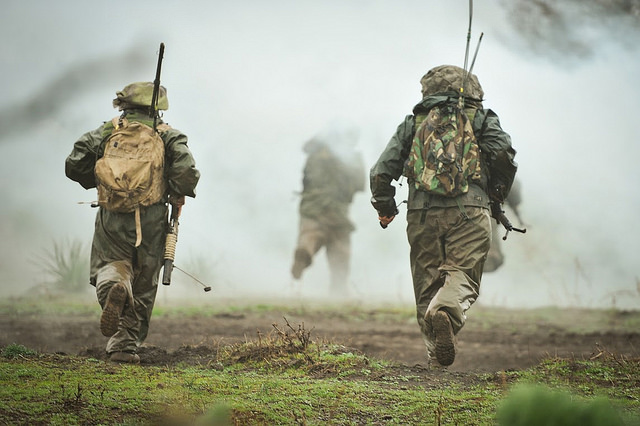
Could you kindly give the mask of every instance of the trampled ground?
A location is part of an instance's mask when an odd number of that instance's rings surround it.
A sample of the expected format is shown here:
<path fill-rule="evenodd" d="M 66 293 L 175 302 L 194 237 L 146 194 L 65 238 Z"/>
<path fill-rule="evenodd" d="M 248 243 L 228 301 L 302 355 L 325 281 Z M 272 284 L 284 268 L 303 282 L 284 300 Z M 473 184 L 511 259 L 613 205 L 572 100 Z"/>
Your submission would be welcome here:
<path fill-rule="evenodd" d="M 358 350 L 371 357 L 394 361 L 408 367 L 426 367 L 425 350 L 410 307 L 394 308 L 385 307 L 375 308 L 355 307 L 346 305 L 333 307 L 324 306 L 310 307 L 278 305 L 269 306 L 249 304 L 218 308 L 212 313 L 206 308 L 157 308 L 151 323 L 151 330 L 145 345 L 140 352 L 142 365 L 168 365 L 180 363 L 204 363 L 216 361 L 216 353 L 222 346 L 249 340 L 257 341 L 275 331 L 273 324 L 286 332 L 288 323 L 294 328 L 302 327 L 310 333 L 311 340 L 338 343 Z M 525 368 L 537 364 L 542 358 L 553 356 L 587 359 L 604 351 L 635 358 L 640 357 L 640 312 L 552 309 L 519 311 L 475 306 L 470 312 L 467 324 L 458 336 L 458 352 L 455 363 L 447 369 L 451 372 L 493 372 Z M 104 349 L 107 339 L 101 335 L 98 328 L 99 310 L 96 303 L 95 311 L 90 308 L 79 311 L 53 308 L 28 310 L 5 307 L 0 322 L 0 347 L 15 343 L 41 352 L 58 353 L 104 358 Z"/>

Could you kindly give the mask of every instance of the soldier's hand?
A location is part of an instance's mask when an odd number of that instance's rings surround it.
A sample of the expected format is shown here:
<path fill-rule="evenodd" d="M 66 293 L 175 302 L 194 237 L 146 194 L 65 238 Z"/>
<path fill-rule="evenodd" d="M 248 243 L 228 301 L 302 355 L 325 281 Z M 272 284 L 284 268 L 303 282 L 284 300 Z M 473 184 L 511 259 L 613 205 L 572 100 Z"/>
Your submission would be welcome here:
<path fill-rule="evenodd" d="M 182 207 L 185 203 L 185 196 L 180 196 L 170 195 L 169 200 L 170 204 L 172 204 L 177 210 L 177 215 L 179 216 L 181 212 Z"/>
<path fill-rule="evenodd" d="M 391 216 L 378 216 L 379 222 L 382 228 L 385 229 L 386 229 L 388 225 L 392 222 L 395 217 L 395 215 Z"/>

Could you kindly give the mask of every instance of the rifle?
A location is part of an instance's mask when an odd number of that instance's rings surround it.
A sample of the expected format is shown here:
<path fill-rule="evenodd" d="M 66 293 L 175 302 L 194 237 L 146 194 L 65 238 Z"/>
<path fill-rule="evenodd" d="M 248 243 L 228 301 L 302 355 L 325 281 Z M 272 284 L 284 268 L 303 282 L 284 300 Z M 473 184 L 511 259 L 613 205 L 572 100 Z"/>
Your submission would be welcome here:
<path fill-rule="evenodd" d="M 172 204 L 170 220 L 169 219 L 168 229 L 165 242 L 165 247 L 164 262 L 162 284 L 165 285 L 170 285 L 171 281 L 171 274 L 174 266 L 173 263 L 175 259 L 175 253 L 178 236 L 178 219 L 180 211 L 180 207 Z"/>
<path fill-rule="evenodd" d="M 506 230 L 506 232 L 502 239 L 506 241 L 509 232 L 513 231 L 521 233 L 526 233 L 526 228 L 518 228 L 514 227 L 506 216 L 504 211 L 502 209 L 500 203 L 496 202 L 491 202 L 491 208 L 492 216 L 496 219 L 497 223 L 501 224 Z"/>
<path fill-rule="evenodd" d="M 164 43 L 160 43 L 160 47 L 158 60 L 155 77 L 152 97 L 151 104 L 149 110 L 149 116 L 153 118 L 153 130 L 156 131 L 158 115 L 158 111 L 157 107 L 159 95 L 160 85 L 160 81 L 161 67 L 163 58 L 164 50 Z"/>
<path fill-rule="evenodd" d="M 162 284 L 165 285 L 170 285 L 171 281 L 171 275 L 174 268 L 179 270 L 193 279 L 204 287 L 204 291 L 207 292 L 211 291 L 211 287 L 206 285 L 194 276 L 174 264 L 175 256 L 175 250 L 177 245 L 178 231 L 178 220 L 180 212 L 180 206 L 172 204 L 172 208 L 170 220 L 168 225 L 169 227 L 165 242 L 165 249 Z"/>
<path fill-rule="evenodd" d="M 175 258 L 175 251 L 177 243 L 178 231 L 178 220 L 180 209 L 172 204 L 171 216 L 169 222 L 165 243 L 164 266 L 162 282 L 165 285 L 170 285 L 171 281 L 171 275 L 173 268 L 173 262 Z M 155 132 L 157 127 L 158 111 L 157 107 L 160 88 L 160 79 L 162 62 L 165 48 L 164 43 L 160 43 L 159 53 L 154 82 L 151 104 L 149 108 L 149 116 L 153 118 L 153 128 Z"/>

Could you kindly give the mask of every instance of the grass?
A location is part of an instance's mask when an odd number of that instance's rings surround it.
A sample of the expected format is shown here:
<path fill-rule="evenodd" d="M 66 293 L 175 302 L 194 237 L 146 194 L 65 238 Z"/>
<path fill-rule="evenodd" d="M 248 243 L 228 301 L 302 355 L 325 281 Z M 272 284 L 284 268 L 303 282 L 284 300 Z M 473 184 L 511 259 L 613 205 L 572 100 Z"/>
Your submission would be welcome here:
<path fill-rule="evenodd" d="M 534 413 L 549 412 L 555 401 L 562 402 L 565 411 L 586 413 L 596 420 L 596 413 L 606 413 L 609 424 L 640 424 L 640 360 L 629 360 L 604 352 L 590 360 L 578 360 L 551 358 L 528 370 L 485 374 L 453 374 L 438 370 L 413 372 L 387 361 L 373 359 L 340 345 L 312 342 L 306 329 L 287 324 L 288 329 L 276 328 L 274 333 L 256 340 L 225 347 L 218 353 L 218 362 L 212 365 L 166 367 L 121 365 L 89 358 L 38 353 L 17 344 L 3 348 L 0 360 L 0 424 L 121 424 L 211 425 L 222 424 L 393 424 L 475 425 L 496 424 L 503 415 L 502 424 L 513 424 L 514 415 L 528 407 Z"/>
<path fill-rule="evenodd" d="M 284 325 L 276 325 L 270 334 L 260 334 L 253 340 L 217 348 L 214 361 L 198 364 L 163 366 L 136 366 L 116 364 L 92 358 L 42 353 L 14 344 L 0 348 L 0 424 L 96 425 L 101 424 L 134 425 L 318 424 L 523 425 L 537 414 L 579 413 L 596 421 L 601 414 L 608 419 L 606 424 L 640 424 L 640 359 L 630 359 L 602 350 L 591 359 L 548 358 L 530 369 L 486 374 L 461 373 L 413 368 L 366 356 L 356 350 L 329 342 L 313 341 L 306 325 L 289 324 L 286 320 Z M 519 327 L 534 326 L 551 327 L 568 324 L 569 312 L 551 309 L 514 312 L 479 308 L 473 311 L 473 320 L 466 326 L 481 329 L 517 322 Z M 66 298 L 52 298 L 38 302 L 22 298 L 0 301 L 0 314 L 23 316 L 62 313 L 72 315 L 96 314 L 98 307 Z M 238 302 L 214 307 L 163 307 L 153 315 L 188 315 L 203 316 L 247 312 L 271 312 L 292 309 L 275 303 L 245 304 Z M 589 312 L 592 319 L 575 326 L 587 334 L 607 327 L 620 328 L 620 318 L 627 330 L 637 330 L 638 315 L 612 311 Z M 307 305 L 302 312 L 330 312 L 350 320 L 368 320 L 374 311 L 355 307 L 315 306 Z M 382 306 L 375 309 L 376 321 L 414 321 L 413 308 Z M 530 409 L 524 420 L 516 417 Z M 537 418 L 537 424 L 551 424 Z M 559 406 L 556 411 L 550 409 L 556 402 Z M 591 424 L 581 417 L 582 424 Z"/>
<path fill-rule="evenodd" d="M 302 352 L 291 351 L 287 343 L 282 343 L 287 350 L 278 350 L 258 360 L 236 361 L 239 352 L 254 353 L 251 345 L 235 347 L 234 356 L 222 359 L 225 366 L 221 371 L 204 367 L 169 368 L 117 365 L 89 359 L 47 354 L 26 355 L 16 358 L 3 358 L 0 363 L 0 424 L 194 424 L 215 412 L 224 413 L 228 424 L 423 424 L 438 421 L 453 424 L 472 424 L 478 417 L 490 423 L 500 392 L 496 385 L 465 388 L 455 384 L 445 389 L 429 392 L 415 383 L 409 385 L 400 378 L 386 375 L 387 365 L 382 362 L 373 362 L 363 355 L 342 353 L 331 346 L 319 348 L 312 345 Z M 273 349 L 282 344 L 274 341 L 265 346 Z"/>
<path fill-rule="evenodd" d="M 7 424 L 253 424 L 495 424 L 497 410 L 509 402 L 513 386 L 533 383 L 546 384 L 540 391 L 555 395 L 567 395 L 584 403 L 599 403 L 605 412 L 612 413 L 630 424 L 639 424 L 640 366 L 638 361 L 622 361 L 607 357 L 591 361 L 549 360 L 530 370 L 510 374 L 506 381 L 494 375 L 461 381 L 449 376 L 445 385 L 433 390 L 423 385 L 429 376 L 408 381 L 393 374 L 388 363 L 371 360 L 362 355 L 341 353 L 332 346 L 319 348 L 312 345 L 303 352 L 277 350 L 259 360 L 237 361 L 238 353 L 253 353 L 252 345 L 244 344 L 222 358 L 223 370 L 200 367 L 171 368 L 119 365 L 91 359 L 29 352 L 17 357 L 3 357 L 0 361 L 0 423 Z M 523 395 L 514 395 L 521 408 Z M 268 342 L 272 349 L 281 343 Z M 317 375 L 319 366 L 326 373 Z"/>

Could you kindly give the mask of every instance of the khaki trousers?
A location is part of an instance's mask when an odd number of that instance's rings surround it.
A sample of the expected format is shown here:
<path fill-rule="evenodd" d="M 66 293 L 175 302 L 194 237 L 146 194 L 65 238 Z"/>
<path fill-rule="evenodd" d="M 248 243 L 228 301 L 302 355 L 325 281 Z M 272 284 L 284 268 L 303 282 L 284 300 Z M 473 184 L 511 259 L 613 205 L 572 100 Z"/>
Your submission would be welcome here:
<path fill-rule="evenodd" d="M 417 319 L 429 352 L 433 352 L 435 339 L 431 327 L 431 316 L 439 310 L 444 310 L 449 314 L 455 335 L 459 332 L 466 320 L 465 313 L 476 300 L 478 296 L 483 267 L 491 243 L 491 219 L 487 208 L 465 206 L 466 219 L 459 207 L 432 208 L 425 210 L 410 210 L 407 214 L 407 235 L 410 246 L 410 260 L 417 311 Z"/>
<path fill-rule="evenodd" d="M 296 251 L 303 250 L 312 259 L 321 248 L 325 246 L 327 259 L 330 271 L 330 285 L 332 293 L 343 293 L 346 289 L 350 266 L 351 247 L 350 240 L 351 229 L 346 227 L 334 227 L 313 219 L 302 216 L 300 219 L 299 232 Z"/>

